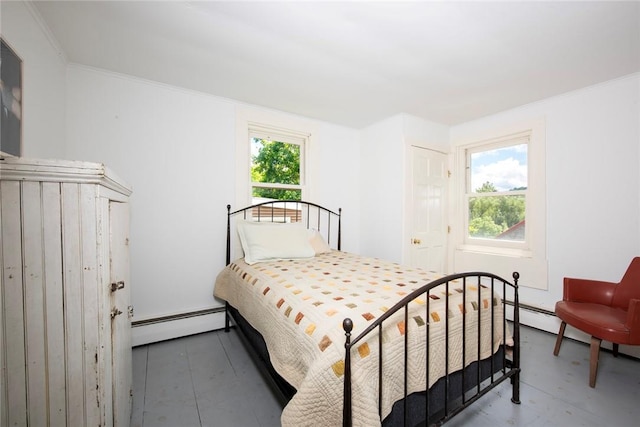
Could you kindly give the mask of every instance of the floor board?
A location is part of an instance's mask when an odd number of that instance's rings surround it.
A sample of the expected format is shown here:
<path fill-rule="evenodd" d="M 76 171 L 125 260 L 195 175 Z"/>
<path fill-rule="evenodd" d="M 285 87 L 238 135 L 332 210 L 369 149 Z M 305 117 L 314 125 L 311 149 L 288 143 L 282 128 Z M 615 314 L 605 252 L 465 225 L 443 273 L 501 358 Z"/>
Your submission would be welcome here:
<path fill-rule="evenodd" d="M 138 347 L 133 349 L 134 389 L 131 427 L 184 427 L 225 426 L 262 427 L 278 426 L 282 407 L 251 359 L 235 331 L 228 334 L 220 331 L 206 333 Z M 523 326 L 522 339 L 521 405 L 511 403 L 511 388 L 507 381 L 449 422 L 448 426 L 494 427 L 499 426 L 636 426 L 640 417 L 640 361 L 623 356 L 616 358 L 609 352 L 601 352 L 596 388 L 588 387 L 589 349 L 587 344 L 565 339 L 558 357 L 552 355 L 556 335 Z"/>

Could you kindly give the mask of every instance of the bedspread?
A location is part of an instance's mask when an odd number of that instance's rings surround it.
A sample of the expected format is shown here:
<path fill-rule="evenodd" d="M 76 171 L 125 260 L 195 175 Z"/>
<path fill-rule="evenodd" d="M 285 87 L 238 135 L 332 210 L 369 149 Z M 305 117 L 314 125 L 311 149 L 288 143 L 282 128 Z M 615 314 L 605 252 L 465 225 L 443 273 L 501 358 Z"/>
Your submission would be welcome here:
<path fill-rule="evenodd" d="M 337 426 L 342 424 L 344 361 L 344 343 L 343 318 L 350 317 L 354 324 L 352 338 L 356 336 L 378 317 L 412 291 L 444 275 L 339 251 L 333 251 L 310 259 L 276 261 L 250 266 L 238 259 L 221 271 L 216 280 L 214 295 L 228 302 L 264 337 L 274 369 L 298 391 L 284 409 L 281 420 L 283 426 Z M 462 281 L 449 284 L 449 310 L 445 306 L 447 292 L 443 285 L 412 301 L 407 322 L 402 311 L 388 319 L 382 332 L 384 376 L 382 411 L 383 418 L 390 412 L 393 402 L 403 397 L 404 337 L 408 332 L 409 346 L 409 393 L 426 389 L 425 378 L 425 352 L 429 349 L 429 386 L 445 374 L 445 316 L 449 324 L 449 373 L 462 369 L 462 312 L 466 311 L 465 365 L 477 360 L 477 318 L 480 309 L 480 358 L 486 358 L 496 351 L 502 340 L 502 304 L 482 285 L 467 283 L 466 306 L 462 304 Z M 360 344 L 352 355 L 353 425 L 371 426 L 380 425 L 378 410 L 378 333 Z M 494 335 L 491 339 L 491 304 L 499 319 L 494 322 Z M 429 328 L 429 346 L 425 345 L 427 324 Z M 478 303 L 478 288 L 482 296 Z"/>

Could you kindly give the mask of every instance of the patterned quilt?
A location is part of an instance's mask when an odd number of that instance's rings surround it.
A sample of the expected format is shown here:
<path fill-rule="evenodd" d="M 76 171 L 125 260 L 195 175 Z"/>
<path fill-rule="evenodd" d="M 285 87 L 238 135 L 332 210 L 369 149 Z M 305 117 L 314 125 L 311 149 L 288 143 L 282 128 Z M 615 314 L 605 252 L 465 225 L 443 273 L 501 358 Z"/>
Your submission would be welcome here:
<path fill-rule="evenodd" d="M 264 337 L 273 366 L 280 375 L 298 391 L 284 409 L 281 420 L 283 426 L 339 426 L 342 422 L 344 359 L 344 342 L 343 319 L 349 316 L 354 322 L 353 338 L 403 297 L 413 290 L 441 277 L 441 274 L 338 251 L 333 251 L 310 259 L 274 261 L 249 266 L 240 259 L 226 267 L 217 277 L 214 295 L 229 302 Z M 445 308 L 446 292 L 444 284 L 410 303 L 409 321 L 405 323 L 403 311 L 386 321 L 382 334 L 384 369 L 382 413 L 383 419 L 390 411 L 393 403 L 403 397 L 404 335 L 409 334 L 409 393 L 426 389 L 425 378 L 425 352 L 429 349 L 429 386 L 445 374 L 445 316 L 449 317 L 449 373 L 462 369 L 462 312 L 466 310 L 466 325 L 467 329 L 465 365 L 475 361 L 478 353 L 477 318 L 480 309 L 480 357 L 486 358 L 496 351 L 502 340 L 502 305 L 484 286 L 480 286 L 481 298 L 478 302 L 478 285 L 467 283 L 466 307 L 462 302 L 462 282 L 449 284 L 449 309 Z M 378 333 L 360 344 L 352 354 L 353 425 L 369 426 L 381 425 L 378 410 Z M 492 304 L 499 319 L 495 323 L 492 349 L 490 310 Z M 425 346 L 427 324 L 430 332 L 429 345 Z"/>

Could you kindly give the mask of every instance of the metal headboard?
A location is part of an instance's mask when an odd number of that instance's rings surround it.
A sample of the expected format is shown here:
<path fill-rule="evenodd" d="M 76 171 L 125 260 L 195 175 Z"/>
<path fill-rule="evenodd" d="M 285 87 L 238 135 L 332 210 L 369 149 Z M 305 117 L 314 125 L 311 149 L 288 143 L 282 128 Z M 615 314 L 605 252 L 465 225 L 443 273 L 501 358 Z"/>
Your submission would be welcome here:
<path fill-rule="evenodd" d="M 341 208 L 336 212 L 314 203 L 305 201 L 289 200 L 273 200 L 255 204 L 232 212 L 231 205 L 227 205 L 227 229 L 226 252 L 226 265 L 231 264 L 232 219 L 240 217 L 245 220 L 259 221 L 263 222 L 302 223 L 308 228 L 314 228 L 320 232 L 331 247 L 341 251 Z"/>

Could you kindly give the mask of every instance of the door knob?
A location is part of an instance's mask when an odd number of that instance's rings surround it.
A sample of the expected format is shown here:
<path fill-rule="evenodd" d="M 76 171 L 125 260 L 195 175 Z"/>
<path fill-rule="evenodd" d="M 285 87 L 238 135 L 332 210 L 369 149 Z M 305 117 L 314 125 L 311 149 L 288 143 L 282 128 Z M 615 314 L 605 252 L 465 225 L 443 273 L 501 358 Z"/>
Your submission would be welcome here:
<path fill-rule="evenodd" d="M 412 244 L 416 244 L 417 245 L 421 244 L 421 240 L 419 239 L 413 238 L 412 240 Z"/>

